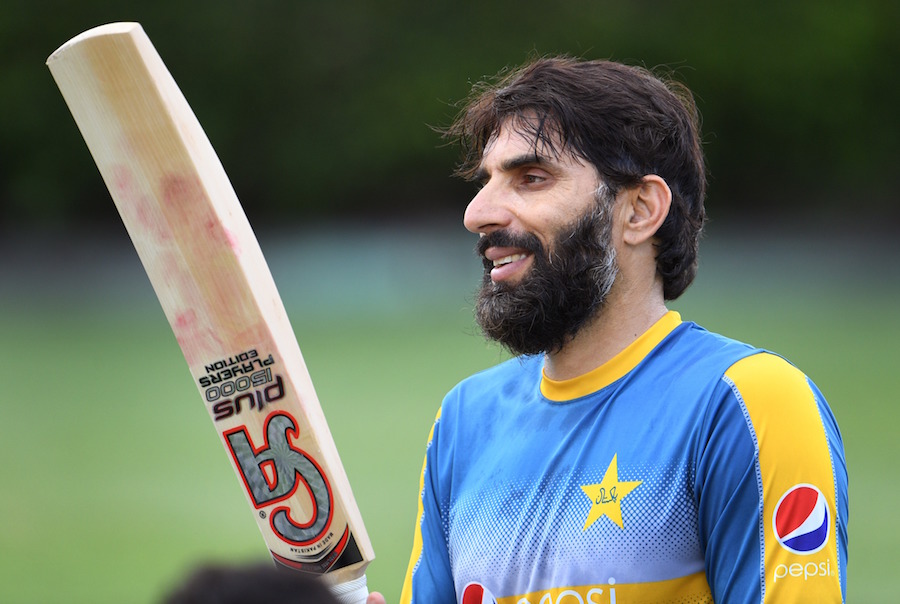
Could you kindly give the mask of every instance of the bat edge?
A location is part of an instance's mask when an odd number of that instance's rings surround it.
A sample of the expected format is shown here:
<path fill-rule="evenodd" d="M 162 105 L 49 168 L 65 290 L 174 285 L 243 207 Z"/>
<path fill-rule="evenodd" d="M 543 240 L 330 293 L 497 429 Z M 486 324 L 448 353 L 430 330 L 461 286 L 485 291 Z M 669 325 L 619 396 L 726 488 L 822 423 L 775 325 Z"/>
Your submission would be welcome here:
<path fill-rule="evenodd" d="M 125 21 L 121 22 L 112 22 L 89 29 L 75 36 L 64 43 L 51 54 L 44 63 L 49 66 L 58 59 L 71 48 L 90 39 L 104 36 L 123 35 L 129 35 L 137 31 L 144 31 L 139 22 L 132 22 Z"/>

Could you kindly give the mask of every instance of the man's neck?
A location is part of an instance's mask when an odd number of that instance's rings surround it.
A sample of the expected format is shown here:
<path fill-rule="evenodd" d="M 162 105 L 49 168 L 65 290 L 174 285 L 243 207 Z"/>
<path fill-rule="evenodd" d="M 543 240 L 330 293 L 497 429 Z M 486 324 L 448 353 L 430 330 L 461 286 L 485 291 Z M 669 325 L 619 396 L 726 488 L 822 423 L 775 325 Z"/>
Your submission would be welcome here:
<path fill-rule="evenodd" d="M 616 295 L 612 292 L 610 298 L 595 318 L 579 330 L 575 337 L 564 346 L 562 350 L 547 355 L 545 362 L 544 371 L 547 377 L 554 380 L 566 380 L 580 376 L 606 363 L 632 343 L 666 314 L 667 309 L 661 296 L 642 296 Z"/>

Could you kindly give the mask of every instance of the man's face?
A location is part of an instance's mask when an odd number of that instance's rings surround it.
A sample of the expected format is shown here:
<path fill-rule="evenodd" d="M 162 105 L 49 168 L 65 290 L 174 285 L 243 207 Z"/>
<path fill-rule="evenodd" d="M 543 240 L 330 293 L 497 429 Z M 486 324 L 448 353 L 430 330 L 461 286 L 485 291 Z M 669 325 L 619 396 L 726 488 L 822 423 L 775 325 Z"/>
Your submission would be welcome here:
<path fill-rule="evenodd" d="M 601 308 L 616 277 L 615 252 L 611 243 L 611 212 L 614 201 L 601 184 L 599 175 L 593 166 L 566 153 L 558 155 L 537 153 L 532 140 L 505 126 L 486 148 L 479 172 L 483 187 L 468 206 L 464 222 L 468 229 L 481 235 L 477 249 L 485 264 L 485 277 L 477 297 L 476 315 L 483 332 L 519 355 L 558 351 Z"/>

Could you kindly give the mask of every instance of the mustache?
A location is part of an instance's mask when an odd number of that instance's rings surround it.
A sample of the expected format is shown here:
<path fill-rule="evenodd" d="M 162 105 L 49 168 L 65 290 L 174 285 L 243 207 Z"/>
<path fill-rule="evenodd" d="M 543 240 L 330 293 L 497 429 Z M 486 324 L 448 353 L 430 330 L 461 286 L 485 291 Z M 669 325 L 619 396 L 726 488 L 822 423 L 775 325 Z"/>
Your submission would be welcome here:
<path fill-rule="evenodd" d="M 529 233 L 515 233 L 508 230 L 498 230 L 479 238 L 475 247 L 475 252 L 479 257 L 483 258 L 488 248 L 495 247 L 509 247 L 520 248 L 537 256 L 544 254 L 544 247 L 536 235 Z"/>

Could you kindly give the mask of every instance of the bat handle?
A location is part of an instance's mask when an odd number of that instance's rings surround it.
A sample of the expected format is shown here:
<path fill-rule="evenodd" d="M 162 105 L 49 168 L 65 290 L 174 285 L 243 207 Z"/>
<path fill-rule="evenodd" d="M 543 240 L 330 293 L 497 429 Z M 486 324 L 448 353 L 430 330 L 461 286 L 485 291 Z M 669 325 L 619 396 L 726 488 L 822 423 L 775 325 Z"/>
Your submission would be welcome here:
<path fill-rule="evenodd" d="M 365 604 L 369 592 L 367 586 L 366 576 L 362 575 L 361 577 L 344 582 L 335 584 L 331 586 L 331 590 L 341 604 Z"/>

